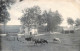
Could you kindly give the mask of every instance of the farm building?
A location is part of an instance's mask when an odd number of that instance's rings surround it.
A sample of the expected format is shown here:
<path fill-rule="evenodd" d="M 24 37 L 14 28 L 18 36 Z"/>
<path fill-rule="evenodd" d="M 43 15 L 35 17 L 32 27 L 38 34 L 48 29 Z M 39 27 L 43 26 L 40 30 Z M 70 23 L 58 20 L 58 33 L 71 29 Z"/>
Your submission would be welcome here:
<path fill-rule="evenodd" d="M 63 32 L 61 32 L 65 34 L 74 33 L 75 29 L 74 30 L 74 26 L 71 26 L 67 27 L 63 27 Z"/>

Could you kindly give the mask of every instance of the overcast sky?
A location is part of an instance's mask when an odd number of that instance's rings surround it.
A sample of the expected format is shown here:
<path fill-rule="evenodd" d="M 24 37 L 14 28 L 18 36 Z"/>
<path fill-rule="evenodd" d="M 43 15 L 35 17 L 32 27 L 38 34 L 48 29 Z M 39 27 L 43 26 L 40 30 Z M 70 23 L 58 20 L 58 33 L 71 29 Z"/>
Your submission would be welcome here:
<path fill-rule="evenodd" d="M 64 26 L 66 26 L 67 25 L 66 20 L 68 17 L 72 17 L 75 21 L 75 19 L 80 17 L 80 5 L 79 7 L 80 3 L 79 5 L 79 0 L 43 0 L 45 1 L 41 0 L 33 0 L 35 1 L 29 0 L 24 0 L 21 2 L 20 2 L 17 0 L 17 2 L 13 5 L 12 5 L 10 10 L 9 10 L 11 21 L 8 22 L 7 25 L 20 25 L 20 21 L 17 19 L 20 18 L 22 15 L 22 10 L 27 9 L 25 8 L 31 7 L 35 5 L 36 5 L 40 6 L 41 10 L 49 10 L 51 8 L 52 11 L 54 11 L 58 10 L 59 12 L 63 17 L 61 17 L 65 19 L 64 20 L 62 24 Z"/>

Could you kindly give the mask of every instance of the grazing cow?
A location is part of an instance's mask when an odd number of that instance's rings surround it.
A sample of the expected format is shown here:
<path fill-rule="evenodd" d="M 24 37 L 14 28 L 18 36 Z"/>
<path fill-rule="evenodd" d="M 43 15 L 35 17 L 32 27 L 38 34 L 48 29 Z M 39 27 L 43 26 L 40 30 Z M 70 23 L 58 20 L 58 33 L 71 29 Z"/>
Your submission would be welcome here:
<path fill-rule="evenodd" d="M 43 44 L 42 41 L 36 40 L 34 44 Z"/>
<path fill-rule="evenodd" d="M 25 38 L 25 40 L 30 41 L 32 40 L 32 37 L 27 37 L 29 38 Z"/>
<path fill-rule="evenodd" d="M 40 39 L 41 42 L 42 40 L 42 43 L 48 43 L 48 41 L 44 39 Z"/>
<path fill-rule="evenodd" d="M 33 42 L 34 40 L 34 44 L 39 44 L 48 43 L 48 41 L 43 39 L 34 39 Z"/>
<path fill-rule="evenodd" d="M 57 41 L 61 42 L 62 41 L 58 38 L 54 38 L 53 41 Z"/>

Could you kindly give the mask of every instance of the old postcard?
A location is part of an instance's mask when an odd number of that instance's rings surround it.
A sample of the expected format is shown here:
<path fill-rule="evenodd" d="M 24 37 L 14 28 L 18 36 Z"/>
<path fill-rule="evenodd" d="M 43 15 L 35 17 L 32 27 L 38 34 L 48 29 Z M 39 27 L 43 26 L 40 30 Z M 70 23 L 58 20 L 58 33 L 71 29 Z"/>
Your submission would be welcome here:
<path fill-rule="evenodd" d="M 0 0 L 0 51 L 80 51 L 80 0 Z"/>

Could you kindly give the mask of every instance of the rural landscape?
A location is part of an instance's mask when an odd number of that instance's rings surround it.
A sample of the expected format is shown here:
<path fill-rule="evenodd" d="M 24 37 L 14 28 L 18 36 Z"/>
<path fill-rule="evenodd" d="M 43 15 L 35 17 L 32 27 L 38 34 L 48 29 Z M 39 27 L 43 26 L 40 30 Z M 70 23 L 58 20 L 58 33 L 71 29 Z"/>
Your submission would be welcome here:
<path fill-rule="evenodd" d="M 76 8 L 74 7 L 73 7 L 72 2 L 76 3 L 76 1 L 72 1 L 72 0 L 67 2 L 66 0 L 64 2 L 63 0 L 61 1 L 57 0 L 59 1 L 54 0 L 45 2 L 40 1 L 36 1 L 20 0 L 0 0 L 0 12 L 1 10 L 0 15 L 0 51 L 80 51 L 80 15 L 78 13 L 80 12 L 73 8 Z M 75 10 L 76 10 L 77 11 L 73 11 Z M 71 3 L 69 3 L 70 1 Z M 36 4 L 37 3 L 39 4 Z M 55 4 L 57 5 L 54 5 Z"/>

